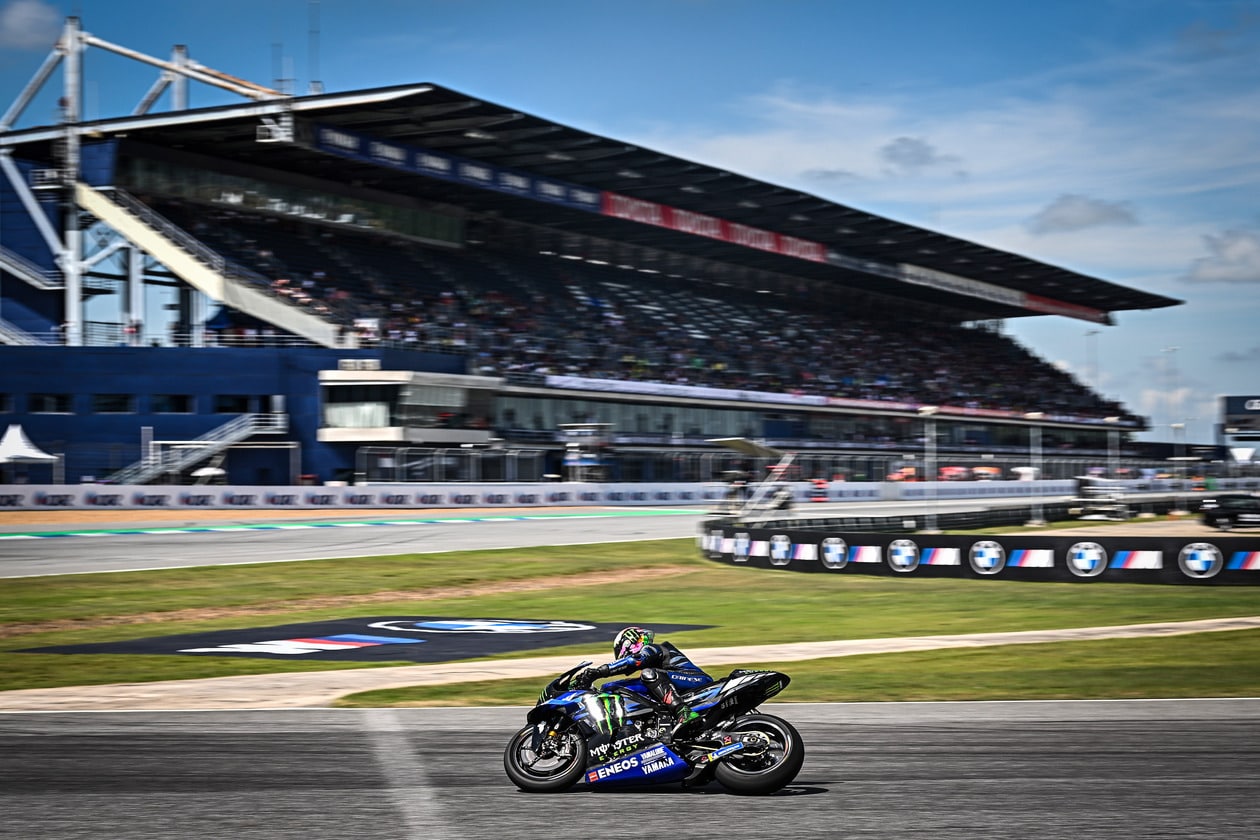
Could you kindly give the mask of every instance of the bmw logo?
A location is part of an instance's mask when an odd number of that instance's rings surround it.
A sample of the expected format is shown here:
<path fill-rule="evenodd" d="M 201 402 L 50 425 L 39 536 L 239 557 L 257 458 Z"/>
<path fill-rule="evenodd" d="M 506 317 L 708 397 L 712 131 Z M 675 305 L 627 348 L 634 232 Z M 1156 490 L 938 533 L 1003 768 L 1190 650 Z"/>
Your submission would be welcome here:
<path fill-rule="evenodd" d="M 969 562 L 971 567 L 977 574 L 989 576 L 999 574 L 1006 565 L 1006 554 L 1002 545 L 994 541 L 988 540 L 983 540 L 972 544 L 969 553 Z"/>
<path fill-rule="evenodd" d="M 841 570 L 848 564 L 848 547 L 846 542 L 838 537 L 826 537 L 820 545 L 820 555 L 823 566 L 830 570 Z"/>
<path fill-rule="evenodd" d="M 1108 556 L 1107 551 L 1099 544 L 1095 542 L 1080 542 L 1072 545 L 1067 554 L 1067 567 L 1072 574 L 1084 578 L 1093 578 L 1103 573 L 1107 569 Z"/>
<path fill-rule="evenodd" d="M 920 555 L 918 547 L 914 541 L 907 539 L 897 539 L 890 543 L 888 551 L 888 562 L 893 571 L 901 573 L 909 573 L 915 571 L 920 565 Z"/>
<path fill-rule="evenodd" d="M 1213 577 L 1224 567 L 1224 557 L 1221 551 L 1214 545 L 1207 543 L 1197 542 L 1186 545 L 1182 548 L 1178 557 L 1178 565 L 1182 572 L 1188 577 L 1196 579 L 1205 579 Z"/>
<path fill-rule="evenodd" d="M 771 564 L 777 566 L 786 566 L 791 562 L 792 556 L 792 544 L 790 538 L 785 535 L 773 535 L 770 540 L 769 552 L 769 559 Z"/>
<path fill-rule="evenodd" d="M 569 632 L 591 630 L 595 629 L 593 625 L 562 621 L 544 621 L 477 619 L 404 620 L 378 621 L 369 625 L 373 628 L 404 632 L 425 633 L 523 634 Z"/>

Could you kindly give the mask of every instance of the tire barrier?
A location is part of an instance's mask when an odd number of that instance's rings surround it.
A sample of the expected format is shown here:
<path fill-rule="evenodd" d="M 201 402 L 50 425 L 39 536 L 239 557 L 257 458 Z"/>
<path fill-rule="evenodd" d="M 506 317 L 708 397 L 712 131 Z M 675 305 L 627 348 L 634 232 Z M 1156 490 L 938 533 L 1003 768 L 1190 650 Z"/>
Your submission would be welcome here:
<path fill-rule="evenodd" d="M 735 527 L 707 527 L 699 536 L 700 548 L 707 559 L 738 565 L 811 573 L 964 578 L 1056 582 L 1080 582 L 1215 585 L 1260 585 L 1260 535 L 1199 538 L 1110 536 L 884 534 L 842 531 L 828 533 Z"/>

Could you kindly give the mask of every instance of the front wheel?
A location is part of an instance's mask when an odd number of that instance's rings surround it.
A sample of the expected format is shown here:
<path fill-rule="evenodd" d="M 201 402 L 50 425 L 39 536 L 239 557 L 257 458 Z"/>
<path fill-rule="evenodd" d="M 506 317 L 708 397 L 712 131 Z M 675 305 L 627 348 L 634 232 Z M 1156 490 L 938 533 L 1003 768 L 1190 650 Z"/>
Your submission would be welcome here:
<path fill-rule="evenodd" d="M 511 740 L 504 753 L 504 768 L 509 779 L 521 789 L 528 792 L 547 793 L 567 790 L 581 778 L 586 762 L 586 746 L 584 740 L 572 731 L 558 733 L 550 731 L 539 733 L 536 726 L 528 726 L 519 731 Z M 536 748 L 534 742 L 537 734 L 542 735 Z"/>
<path fill-rule="evenodd" d="M 1216 520 L 1215 527 L 1221 531 L 1230 531 L 1233 527 L 1233 523 L 1230 517 L 1221 517 Z"/>
<path fill-rule="evenodd" d="M 726 731 L 740 737 L 746 744 L 745 748 L 728 756 L 717 765 L 715 773 L 716 779 L 733 793 L 741 795 L 765 795 L 780 789 L 794 780 L 803 765 L 804 757 L 804 745 L 797 730 L 788 722 L 775 716 L 760 714 L 750 714 L 739 718 Z"/>

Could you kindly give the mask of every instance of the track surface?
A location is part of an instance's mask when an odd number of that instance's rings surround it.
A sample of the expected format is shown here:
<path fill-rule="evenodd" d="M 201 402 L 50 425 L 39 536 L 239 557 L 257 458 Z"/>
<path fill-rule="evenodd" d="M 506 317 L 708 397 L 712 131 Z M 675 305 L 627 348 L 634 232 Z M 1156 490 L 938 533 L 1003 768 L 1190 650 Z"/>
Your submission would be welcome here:
<path fill-rule="evenodd" d="M 673 786 L 629 792 L 526 795 L 509 785 L 501 769 L 502 748 L 523 717 L 523 709 L 333 710 L 242 712 L 27 714 L 0 715 L 0 794 L 6 836 L 31 840 L 75 838 L 141 840 L 196 837 L 271 840 L 351 837 L 360 840 L 507 838 L 523 840 L 604 836 L 727 838 L 887 838 L 1065 840 L 1069 838 L 1199 838 L 1253 840 L 1260 818 L 1260 749 L 1254 737 L 1260 716 L 1258 700 L 1018 703 L 779 705 L 766 708 L 794 721 L 807 745 L 807 761 L 796 783 L 773 798 L 732 797 L 717 784 L 694 792 Z"/>
<path fill-rule="evenodd" d="M 87 526 L 73 533 L 65 526 L 29 526 L 0 535 L 0 578 L 13 577 L 385 555 L 694 537 L 704 516 L 702 511 L 620 509 L 556 511 L 465 513 L 450 510 L 414 512 L 409 516 L 374 517 L 363 511 L 356 517 L 315 517 L 307 510 L 303 519 L 256 521 L 226 520 L 177 521 Z M 27 537 L 41 532 L 84 534 L 80 536 Z"/>
<path fill-rule="evenodd" d="M 601 836 L 715 838 L 929 838 L 933 840 L 1053 840 L 1101 838 L 1253 839 L 1260 824 L 1260 699 L 1229 700 L 911 704 L 783 704 L 767 707 L 796 723 L 807 746 L 807 761 L 795 784 L 772 798 L 731 797 L 718 784 L 693 792 L 670 786 L 612 793 L 582 791 L 552 796 L 523 795 L 507 782 L 501 767 L 502 746 L 522 722 L 524 709 L 326 710 L 0 714 L 0 835 L 29 840 L 167 840 L 171 838 L 425 840 L 572 838 Z M 12 573 L 12 546 L 47 545 L 46 562 L 77 544 L 89 553 L 75 560 L 96 571 L 137 557 L 142 540 L 154 566 L 187 562 L 202 535 L 180 534 L 11 542 L 4 544 L 4 573 Z M 694 535 L 697 520 L 684 516 L 602 521 L 589 541 Z M 520 523 L 509 523 L 513 537 L 454 523 L 435 536 L 482 543 L 487 536 L 517 545 L 559 540 L 554 523 L 525 534 Z M 205 558 L 258 558 L 259 545 L 228 538 L 210 542 Z M 410 544 L 375 545 L 371 554 L 417 550 Z M 605 525 L 625 521 L 633 535 L 612 536 Z M 649 521 L 668 522 L 673 534 L 646 528 Z M 260 532 L 289 541 L 298 531 Z"/>
<path fill-rule="evenodd" d="M 0 578 L 350 557 L 695 537 L 708 514 L 703 510 L 635 508 L 538 508 L 534 509 L 385 511 L 308 511 L 78 511 L 65 518 L 36 521 L 0 514 Z M 1206 537 L 1218 533 L 1196 520 L 1110 524 L 1083 523 L 1080 529 L 1054 531 L 1059 536 L 1100 533 L 1169 534 Z M 920 516 L 927 507 L 917 502 L 851 503 L 799 508 L 796 515 L 887 515 L 890 508 L 906 516 Z M 941 504 L 940 510 L 965 509 L 964 503 Z M 164 520 L 155 519 L 159 512 L 169 514 Z"/>

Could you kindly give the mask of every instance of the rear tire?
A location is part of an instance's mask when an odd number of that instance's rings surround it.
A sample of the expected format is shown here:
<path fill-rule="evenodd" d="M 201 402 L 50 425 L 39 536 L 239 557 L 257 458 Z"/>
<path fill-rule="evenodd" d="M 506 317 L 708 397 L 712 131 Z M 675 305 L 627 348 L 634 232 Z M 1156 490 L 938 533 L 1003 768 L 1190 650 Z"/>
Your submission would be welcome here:
<path fill-rule="evenodd" d="M 538 752 L 533 751 L 532 744 L 537 727 L 529 726 L 519 731 L 510 741 L 504 753 L 504 769 L 509 779 L 521 790 L 537 793 L 554 793 L 569 789 L 581 778 L 586 764 L 587 754 L 585 741 L 574 732 L 569 731 L 545 738 Z"/>
<path fill-rule="evenodd" d="M 788 722 L 775 716 L 760 714 L 751 714 L 738 718 L 734 725 L 724 730 L 731 733 L 759 733 L 769 742 L 761 749 L 735 752 L 718 763 L 715 772 L 716 779 L 735 795 L 763 795 L 775 792 L 793 781 L 802 767 L 805 755 L 804 746 L 797 730 Z"/>
<path fill-rule="evenodd" d="M 1233 523 L 1230 517 L 1221 517 L 1216 520 L 1215 526 L 1219 531 L 1231 531 L 1233 528 Z"/>

